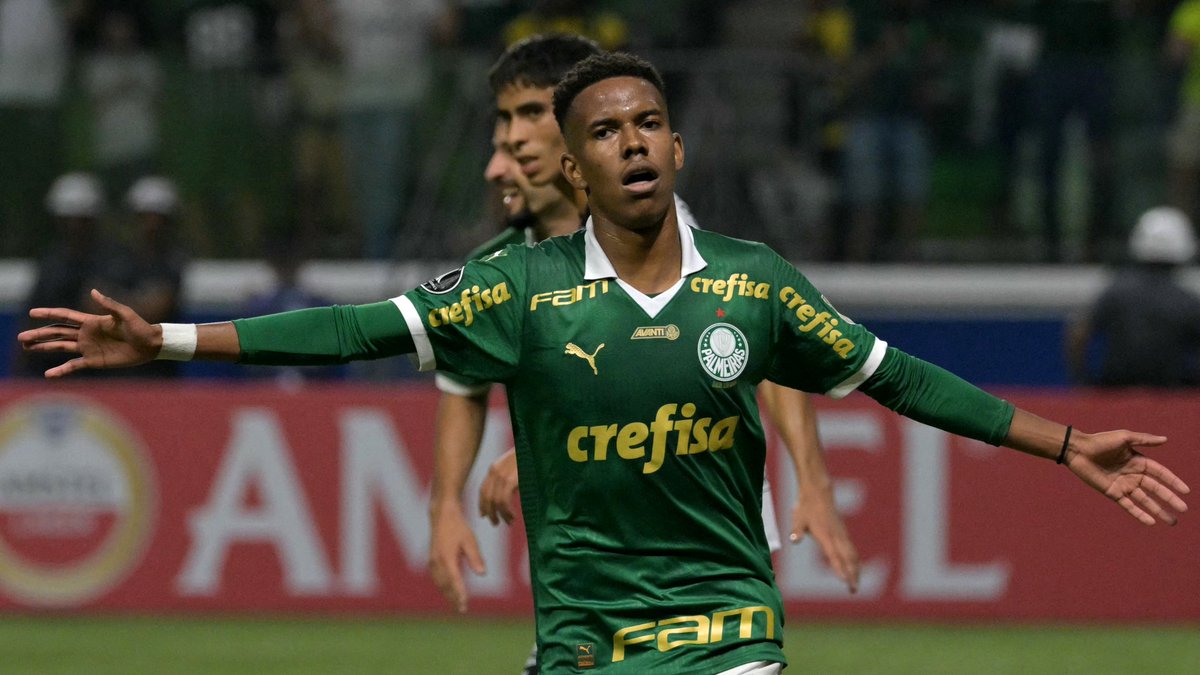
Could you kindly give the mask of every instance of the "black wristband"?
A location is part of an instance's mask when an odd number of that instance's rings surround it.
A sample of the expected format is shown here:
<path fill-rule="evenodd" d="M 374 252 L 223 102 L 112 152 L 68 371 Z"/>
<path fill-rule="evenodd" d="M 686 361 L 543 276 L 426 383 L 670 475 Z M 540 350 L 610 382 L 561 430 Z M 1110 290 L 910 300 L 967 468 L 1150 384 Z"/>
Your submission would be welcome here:
<path fill-rule="evenodd" d="M 1068 424 L 1060 452 L 1057 457 L 1056 464 L 1063 464 L 1065 459 L 1072 431 L 1072 426 Z"/>

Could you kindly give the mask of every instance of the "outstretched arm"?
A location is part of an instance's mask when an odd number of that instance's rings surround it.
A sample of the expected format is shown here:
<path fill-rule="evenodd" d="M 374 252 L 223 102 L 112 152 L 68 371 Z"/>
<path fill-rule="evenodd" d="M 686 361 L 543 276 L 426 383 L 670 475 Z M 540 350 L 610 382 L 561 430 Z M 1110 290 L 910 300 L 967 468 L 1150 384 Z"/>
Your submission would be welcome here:
<path fill-rule="evenodd" d="M 18 339 L 27 351 L 78 354 L 77 358 L 45 372 L 47 377 L 61 377 L 80 370 L 133 367 L 158 358 L 219 360 L 262 365 L 329 365 L 412 352 L 415 348 L 412 336 L 397 307 L 390 301 L 362 305 L 315 308 L 213 324 L 149 324 L 131 308 L 93 290 L 91 295 L 107 313 L 91 314 L 65 308 L 37 308 L 30 310 L 30 318 L 57 323 L 19 333 Z"/>
<path fill-rule="evenodd" d="M 758 388 L 768 415 L 779 434 L 792 460 L 799 491 L 798 499 L 792 507 L 790 541 L 798 544 L 808 531 L 812 534 L 833 570 L 847 585 L 851 593 L 856 593 L 860 570 L 858 553 L 836 508 L 831 482 L 825 465 L 816 423 L 815 411 L 807 394 L 765 380 Z"/>
<path fill-rule="evenodd" d="M 486 569 L 477 541 L 466 518 L 462 496 L 470 471 L 476 459 L 486 419 L 487 394 L 471 396 L 443 393 L 440 399 L 435 423 L 434 472 L 430 505 L 431 534 L 429 568 L 434 582 L 459 613 L 467 611 L 468 595 L 462 572 L 463 562 L 477 575 L 484 575 Z"/>
<path fill-rule="evenodd" d="M 996 445 L 1003 445 L 1029 454 L 1054 460 L 1061 457 L 1070 470 L 1087 484 L 1116 502 L 1139 521 L 1152 526 L 1158 519 L 1171 525 L 1176 522 L 1176 514 L 1187 510 L 1182 497 L 1191 491 L 1186 484 L 1163 465 L 1142 455 L 1136 448 L 1163 445 L 1166 437 L 1122 430 L 1091 434 L 1074 430 L 1067 436 L 1068 426 L 1039 417 L 992 396 L 943 369 L 890 348 L 878 370 L 861 386 L 862 391 L 892 410 L 926 424 L 957 434 Z"/>

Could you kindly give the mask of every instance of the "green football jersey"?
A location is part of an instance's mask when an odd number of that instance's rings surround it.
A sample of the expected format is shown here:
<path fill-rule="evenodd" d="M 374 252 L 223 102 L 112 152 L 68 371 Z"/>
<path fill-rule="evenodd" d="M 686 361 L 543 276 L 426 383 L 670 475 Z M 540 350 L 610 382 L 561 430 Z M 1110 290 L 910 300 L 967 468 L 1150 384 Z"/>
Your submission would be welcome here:
<path fill-rule="evenodd" d="M 511 245 L 523 245 L 530 246 L 534 244 L 536 240 L 532 228 L 528 227 L 519 228 L 508 227 L 491 239 L 472 250 L 467 256 L 467 260 L 477 260 Z M 472 380 L 463 376 L 441 372 L 436 375 L 436 386 L 443 392 L 465 396 L 484 394 L 490 389 L 490 383 Z"/>
<path fill-rule="evenodd" d="M 670 290 L 649 298 L 618 279 L 590 229 L 530 246 L 511 246 L 394 299 L 413 335 L 420 367 L 443 369 L 477 380 L 506 384 L 522 484 L 521 497 L 527 531 L 541 665 L 545 673 L 709 674 L 758 660 L 782 662 L 782 609 L 760 513 L 766 447 L 754 390 L 765 377 L 794 388 L 842 397 L 871 375 L 882 360 L 887 346 L 864 329 L 840 316 L 793 266 L 765 246 L 680 226 L 683 279 Z"/>
<path fill-rule="evenodd" d="M 502 231 L 467 254 L 467 260 L 478 260 L 509 245 L 517 244 L 532 245 L 536 240 L 532 228 L 528 227 L 507 227 Z"/>

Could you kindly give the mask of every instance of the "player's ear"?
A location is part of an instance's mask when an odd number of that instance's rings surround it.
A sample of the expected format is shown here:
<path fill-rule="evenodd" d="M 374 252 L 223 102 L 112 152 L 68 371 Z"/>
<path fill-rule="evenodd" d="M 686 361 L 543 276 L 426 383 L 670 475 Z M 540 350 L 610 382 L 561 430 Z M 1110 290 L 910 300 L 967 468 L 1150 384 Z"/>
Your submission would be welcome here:
<path fill-rule="evenodd" d="M 578 163 L 572 154 L 568 152 L 561 155 L 561 169 L 566 179 L 574 189 L 582 191 L 588 191 L 588 186 L 580 171 Z"/>
<path fill-rule="evenodd" d="M 683 143 L 681 135 L 678 133 L 673 133 L 673 147 L 674 161 L 676 172 L 684 167 L 684 156 L 685 156 Z"/>

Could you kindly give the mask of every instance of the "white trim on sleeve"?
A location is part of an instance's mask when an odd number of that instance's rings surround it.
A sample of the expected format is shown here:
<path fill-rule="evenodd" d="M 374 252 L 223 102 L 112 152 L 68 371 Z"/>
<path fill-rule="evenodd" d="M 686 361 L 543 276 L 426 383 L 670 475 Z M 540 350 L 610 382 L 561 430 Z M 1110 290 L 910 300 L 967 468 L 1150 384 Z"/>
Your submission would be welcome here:
<path fill-rule="evenodd" d="M 436 369 L 436 361 L 432 346 L 425 327 L 417 310 L 410 299 L 402 295 L 389 299 L 401 313 L 408 327 L 416 348 L 415 363 L 422 372 Z"/>
<path fill-rule="evenodd" d="M 440 391 L 444 393 L 467 397 L 473 397 L 487 394 L 490 390 L 492 384 L 486 382 L 472 385 L 462 383 L 440 372 L 435 374 L 435 385 Z"/>
<path fill-rule="evenodd" d="M 886 354 L 887 343 L 877 337 L 870 353 L 859 370 L 841 383 L 825 393 L 831 398 L 840 399 L 848 395 L 874 374 Z"/>

